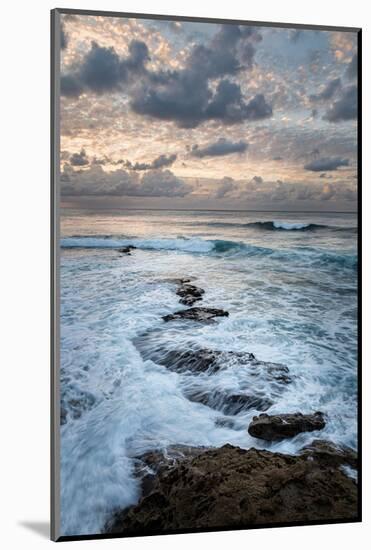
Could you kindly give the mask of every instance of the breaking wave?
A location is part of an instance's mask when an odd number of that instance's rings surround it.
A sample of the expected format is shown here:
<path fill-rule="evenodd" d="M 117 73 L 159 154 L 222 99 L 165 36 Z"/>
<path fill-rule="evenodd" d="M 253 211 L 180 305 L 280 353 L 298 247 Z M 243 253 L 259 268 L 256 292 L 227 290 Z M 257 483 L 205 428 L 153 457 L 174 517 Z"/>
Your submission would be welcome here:
<path fill-rule="evenodd" d="M 233 254 L 253 256 L 269 256 L 273 259 L 284 261 L 310 261 L 311 263 L 332 264 L 350 268 L 357 268 L 357 256 L 348 252 L 340 253 L 312 247 L 299 247 L 288 249 L 276 249 L 254 245 L 238 241 L 224 240 L 210 240 L 195 238 L 187 238 L 183 237 L 173 238 L 142 239 L 138 238 L 119 238 L 107 236 L 90 237 L 75 236 L 61 239 L 61 247 L 67 249 L 81 248 L 86 249 L 118 249 L 122 247 L 131 246 L 141 250 L 156 251 L 167 251 L 182 252 L 194 254 Z"/>

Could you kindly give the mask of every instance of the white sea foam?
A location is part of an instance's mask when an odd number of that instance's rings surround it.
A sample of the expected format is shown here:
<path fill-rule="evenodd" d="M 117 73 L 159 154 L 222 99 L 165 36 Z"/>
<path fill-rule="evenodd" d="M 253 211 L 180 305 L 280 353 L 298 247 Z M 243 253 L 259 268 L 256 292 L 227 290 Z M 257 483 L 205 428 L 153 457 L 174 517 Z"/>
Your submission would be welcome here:
<path fill-rule="evenodd" d="M 276 229 L 295 230 L 299 230 L 304 229 L 310 227 L 310 223 L 289 222 L 281 221 L 273 221 L 273 225 Z"/>

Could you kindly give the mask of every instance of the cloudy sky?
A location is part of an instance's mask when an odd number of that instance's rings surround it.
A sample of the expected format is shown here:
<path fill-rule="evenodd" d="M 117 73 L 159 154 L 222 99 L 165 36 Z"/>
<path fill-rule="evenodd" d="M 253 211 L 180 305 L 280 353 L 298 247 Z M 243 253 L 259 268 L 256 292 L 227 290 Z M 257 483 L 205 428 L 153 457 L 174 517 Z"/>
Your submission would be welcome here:
<path fill-rule="evenodd" d="M 341 211 L 356 211 L 357 161 L 357 36 L 355 32 L 334 32 L 261 27 L 71 15 L 61 15 L 61 184 L 62 206 L 78 208 L 184 208 Z"/>

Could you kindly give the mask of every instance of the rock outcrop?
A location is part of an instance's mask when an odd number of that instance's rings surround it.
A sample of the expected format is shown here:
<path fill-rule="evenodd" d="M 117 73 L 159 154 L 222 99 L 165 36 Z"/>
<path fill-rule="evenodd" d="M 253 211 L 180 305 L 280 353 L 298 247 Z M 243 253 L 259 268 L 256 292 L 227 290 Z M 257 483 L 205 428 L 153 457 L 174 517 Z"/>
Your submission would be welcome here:
<path fill-rule="evenodd" d="M 213 321 L 216 317 L 220 317 L 229 316 L 228 312 L 221 309 L 204 307 L 195 307 L 187 309 L 178 311 L 172 314 L 167 315 L 162 318 L 166 322 L 174 320 L 191 320 L 201 322 L 208 322 Z"/>
<path fill-rule="evenodd" d="M 182 283 L 179 287 L 176 292 L 177 295 L 181 297 L 180 303 L 184 305 L 191 306 L 196 302 L 202 300 L 202 297 L 205 292 L 203 289 L 191 284 L 187 283 Z"/>
<path fill-rule="evenodd" d="M 190 454 L 170 465 L 153 457 L 151 467 L 155 475 L 138 504 L 128 509 L 118 511 L 106 527 L 109 533 L 143 534 L 229 527 L 248 527 L 252 525 L 337 520 L 357 520 L 357 485 L 340 468 L 313 460 L 311 451 L 295 456 L 253 449 L 246 450 L 228 445 L 216 449 L 210 449 L 197 454 L 193 447 Z"/>
<path fill-rule="evenodd" d="M 262 414 L 258 416 L 254 416 L 252 421 L 248 427 L 249 434 L 254 437 L 270 441 L 274 441 L 293 437 L 303 432 L 309 432 L 323 429 L 325 426 L 325 421 L 322 412 L 317 412 L 313 414 L 304 415 L 300 413 L 290 414 L 278 414 L 274 415 Z"/>
<path fill-rule="evenodd" d="M 138 248 L 132 245 L 128 245 L 130 246 L 121 247 L 123 248 L 118 249 L 118 251 L 120 254 L 131 255 L 131 251 Z"/>

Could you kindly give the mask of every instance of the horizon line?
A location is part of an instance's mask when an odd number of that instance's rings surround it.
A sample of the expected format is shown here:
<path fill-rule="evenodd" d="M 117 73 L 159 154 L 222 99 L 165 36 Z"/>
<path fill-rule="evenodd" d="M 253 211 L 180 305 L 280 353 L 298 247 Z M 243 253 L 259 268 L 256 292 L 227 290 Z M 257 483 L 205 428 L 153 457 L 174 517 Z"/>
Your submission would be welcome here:
<path fill-rule="evenodd" d="M 329 214 L 333 213 L 338 214 L 358 214 L 358 210 L 354 211 L 338 211 L 332 210 L 328 211 L 322 210 L 288 210 L 244 209 L 212 209 L 204 208 L 206 209 L 184 208 L 144 208 L 136 207 L 138 208 L 107 207 L 95 208 L 97 209 L 86 207 L 72 207 L 60 206 L 60 210 L 84 210 L 97 211 L 101 210 L 108 211 L 118 210 L 127 211 L 136 211 L 140 210 L 147 211 L 175 211 L 180 212 L 184 211 L 189 212 L 244 212 L 271 213 L 295 213 L 324 214 Z"/>

